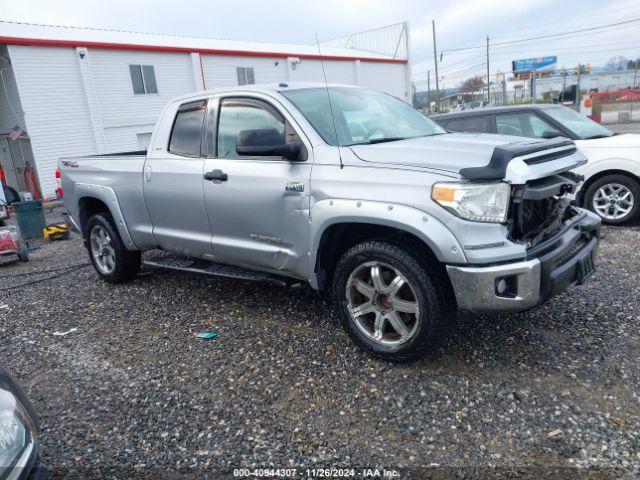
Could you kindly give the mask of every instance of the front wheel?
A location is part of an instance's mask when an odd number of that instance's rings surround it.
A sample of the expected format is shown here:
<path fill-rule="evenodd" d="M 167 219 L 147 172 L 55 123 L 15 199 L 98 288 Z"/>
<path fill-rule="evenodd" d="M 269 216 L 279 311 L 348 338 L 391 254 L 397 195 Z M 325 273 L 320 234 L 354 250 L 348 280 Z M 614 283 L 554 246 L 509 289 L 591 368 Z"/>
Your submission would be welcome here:
<path fill-rule="evenodd" d="M 455 303 L 439 285 L 440 280 L 436 271 L 431 269 L 419 255 L 409 247 L 393 241 L 383 240 L 364 242 L 353 247 L 342 256 L 336 268 L 333 284 L 333 294 L 339 310 L 344 328 L 355 343 L 373 356 L 390 361 L 408 361 L 417 359 L 436 348 L 447 325 L 450 321 Z"/>
<path fill-rule="evenodd" d="M 110 283 L 122 283 L 135 277 L 139 270 L 141 262 L 140 252 L 126 250 L 124 245 L 111 217 L 105 214 L 95 214 L 88 220 L 86 229 L 87 235 L 87 247 L 91 261 L 100 277 Z"/>
<path fill-rule="evenodd" d="M 603 222 L 609 224 L 623 224 L 631 221 L 638 216 L 640 197 L 640 184 L 635 180 L 627 176 L 618 174 L 611 174 L 598 179 L 590 185 L 585 194 L 585 207 L 591 210 L 600 216 Z"/>

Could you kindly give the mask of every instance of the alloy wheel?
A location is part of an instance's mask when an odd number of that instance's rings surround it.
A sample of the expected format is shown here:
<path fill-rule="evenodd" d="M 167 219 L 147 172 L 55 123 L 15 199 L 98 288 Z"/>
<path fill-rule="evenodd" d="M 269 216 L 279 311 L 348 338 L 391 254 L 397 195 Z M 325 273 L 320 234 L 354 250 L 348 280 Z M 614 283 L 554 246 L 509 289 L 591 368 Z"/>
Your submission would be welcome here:
<path fill-rule="evenodd" d="M 418 329 L 421 314 L 416 291 L 409 281 L 399 270 L 388 264 L 378 261 L 369 261 L 358 266 L 349 276 L 346 286 L 347 307 L 352 320 L 361 332 L 374 341 L 381 344 L 391 346 L 403 344 L 411 339 Z"/>
<path fill-rule="evenodd" d="M 100 225 L 95 225 L 90 232 L 90 237 L 91 253 L 95 262 L 96 266 L 101 273 L 108 275 L 114 271 L 116 263 L 116 256 L 111 237 L 104 227 Z"/>
<path fill-rule="evenodd" d="M 594 195 L 592 203 L 595 212 L 603 218 L 609 220 L 617 220 L 629 214 L 634 205 L 634 197 L 632 191 L 624 185 L 617 183 L 611 183 L 601 186 Z"/>

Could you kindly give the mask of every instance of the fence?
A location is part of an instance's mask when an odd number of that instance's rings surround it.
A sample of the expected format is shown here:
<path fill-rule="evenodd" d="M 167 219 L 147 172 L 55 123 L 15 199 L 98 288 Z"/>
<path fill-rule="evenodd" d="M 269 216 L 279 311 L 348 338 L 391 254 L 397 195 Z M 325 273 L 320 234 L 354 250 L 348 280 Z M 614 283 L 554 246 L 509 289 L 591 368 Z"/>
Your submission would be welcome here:
<path fill-rule="evenodd" d="M 640 121 L 640 75 L 637 69 L 610 71 L 583 71 L 560 69 L 517 77 L 511 72 L 498 73 L 491 80 L 488 93 L 485 85 L 474 91 L 463 92 L 458 89 L 440 95 L 440 111 L 448 111 L 487 105 L 494 106 L 510 105 L 526 103 L 560 103 L 571 106 L 603 123 L 613 123 L 635 121 Z M 428 109 L 430 102 L 432 109 L 435 105 L 435 92 L 426 95 L 431 101 L 422 101 L 418 107 Z M 426 97 L 424 93 L 415 97 Z"/>

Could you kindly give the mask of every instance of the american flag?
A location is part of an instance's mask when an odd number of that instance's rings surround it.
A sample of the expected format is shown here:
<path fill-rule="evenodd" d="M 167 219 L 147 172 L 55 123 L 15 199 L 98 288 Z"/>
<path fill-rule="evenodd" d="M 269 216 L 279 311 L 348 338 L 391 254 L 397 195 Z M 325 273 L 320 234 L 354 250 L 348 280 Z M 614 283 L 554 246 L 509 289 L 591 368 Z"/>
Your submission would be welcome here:
<path fill-rule="evenodd" d="M 17 125 L 13 127 L 13 129 L 9 132 L 8 136 L 14 141 L 18 139 L 23 132 L 23 130 Z"/>

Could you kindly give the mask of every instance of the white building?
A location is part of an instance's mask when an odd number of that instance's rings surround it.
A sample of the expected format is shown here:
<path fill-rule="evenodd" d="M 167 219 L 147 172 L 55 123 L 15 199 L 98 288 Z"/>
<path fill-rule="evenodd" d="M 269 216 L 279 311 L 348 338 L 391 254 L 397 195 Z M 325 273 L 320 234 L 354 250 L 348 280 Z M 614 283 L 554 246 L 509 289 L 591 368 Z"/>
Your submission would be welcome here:
<path fill-rule="evenodd" d="M 33 190 L 35 182 L 43 198 L 55 198 L 55 172 L 59 157 L 145 149 L 156 121 L 165 104 L 173 97 L 197 90 L 249 83 L 268 83 L 292 81 L 323 81 L 318 45 L 270 44 L 92 29 L 0 22 L 0 161 L 7 184 L 20 191 Z M 407 24 L 398 24 L 375 31 L 352 35 L 321 44 L 327 81 L 359 85 L 385 91 L 410 102 L 410 68 Z M 8 135 L 16 125 L 25 132 L 15 142 Z"/>

